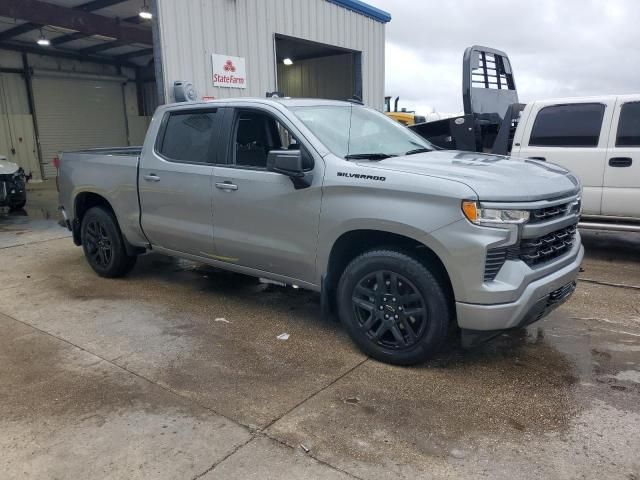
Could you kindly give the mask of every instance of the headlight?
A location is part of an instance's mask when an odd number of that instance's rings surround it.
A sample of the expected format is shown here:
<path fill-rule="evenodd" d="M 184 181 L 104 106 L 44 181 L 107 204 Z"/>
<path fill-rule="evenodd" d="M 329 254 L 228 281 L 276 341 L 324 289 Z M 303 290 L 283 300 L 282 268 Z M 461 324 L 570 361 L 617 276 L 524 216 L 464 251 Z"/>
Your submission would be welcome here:
<path fill-rule="evenodd" d="M 24 179 L 25 175 L 24 171 L 22 167 L 21 167 L 13 174 L 13 178 L 16 180 L 20 180 Z"/>
<path fill-rule="evenodd" d="M 478 225 L 497 226 L 508 224 L 522 224 L 529 220 L 530 215 L 529 211 L 523 210 L 484 208 L 480 203 L 472 201 L 462 201 L 462 210 L 466 218 L 473 223 Z"/>

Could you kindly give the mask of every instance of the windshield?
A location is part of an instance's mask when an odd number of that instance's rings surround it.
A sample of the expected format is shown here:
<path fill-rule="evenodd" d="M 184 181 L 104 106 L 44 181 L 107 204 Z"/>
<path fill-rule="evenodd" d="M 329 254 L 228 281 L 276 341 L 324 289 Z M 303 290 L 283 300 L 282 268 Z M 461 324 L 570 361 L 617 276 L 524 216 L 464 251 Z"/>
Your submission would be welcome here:
<path fill-rule="evenodd" d="M 292 111 L 319 140 L 334 154 L 343 158 L 375 158 L 379 159 L 435 149 L 430 143 L 407 128 L 377 111 L 356 105 L 322 105 L 314 106 L 291 107 Z"/>

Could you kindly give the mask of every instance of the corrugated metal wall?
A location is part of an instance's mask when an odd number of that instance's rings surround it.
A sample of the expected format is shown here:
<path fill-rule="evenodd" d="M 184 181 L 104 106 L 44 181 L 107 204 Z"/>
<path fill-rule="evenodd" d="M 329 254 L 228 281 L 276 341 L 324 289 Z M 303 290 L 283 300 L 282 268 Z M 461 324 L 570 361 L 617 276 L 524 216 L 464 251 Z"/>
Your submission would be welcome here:
<path fill-rule="evenodd" d="M 118 76 L 116 68 L 111 66 L 29 54 L 29 64 L 34 70 L 35 109 L 40 129 L 40 146 L 43 154 L 42 169 L 46 175 L 51 176 L 55 173 L 50 162 L 59 150 L 100 146 L 127 146 L 127 135 L 120 133 L 128 126 L 128 143 L 141 146 L 150 117 L 138 115 L 136 88 L 133 78 L 134 72 L 126 67 L 122 73 L 132 79 L 123 87 L 107 80 L 106 85 L 94 80 L 82 80 L 83 75 L 111 77 Z M 32 172 L 34 180 L 41 180 L 41 168 L 38 157 L 33 118 L 30 112 L 24 76 L 17 73 L 0 73 L 0 154 L 23 167 L 28 172 Z M 107 87 L 103 91 L 117 89 L 106 104 L 111 113 L 115 108 L 121 113 L 117 116 L 112 115 L 110 124 L 104 124 L 105 115 L 95 115 L 103 110 L 92 102 L 95 96 L 86 93 L 99 91 L 92 87 Z M 0 65 L 7 68 L 23 69 L 22 60 L 20 53 L 0 49 Z M 47 72 L 57 75 L 57 80 L 43 83 L 38 79 Z M 77 102 L 86 103 L 84 112 L 78 113 Z M 76 78 L 77 87 L 67 88 L 71 78 Z M 93 129 L 94 135 L 86 135 L 87 129 Z"/>
<path fill-rule="evenodd" d="M 0 73 L 0 155 L 5 156 L 9 160 L 22 166 L 27 172 L 31 172 L 35 179 L 40 179 L 40 169 L 38 160 L 32 115 L 30 114 L 25 83 L 22 75 L 11 73 Z"/>
<path fill-rule="evenodd" d="M 274 34 L 280 34 L 355 50 L 362 52 L 362 75 L 363 99 L 366 104 L 382 109 L 384 100 L 384 53 L 385 27 L 383 23 L 323 0 L 158 0 L 164 78 L 168 100 L 172 99 L 171 90 L 174 80 L 192 80 L 201 95 L 223 98 L 242 96 L 264 96 L 266 91 L 276 90 L 276 72 L 274 48 Z M 211 53 L 245 57 L 247 73 L 247 89 L 213 87 L 212 77 Z"/>

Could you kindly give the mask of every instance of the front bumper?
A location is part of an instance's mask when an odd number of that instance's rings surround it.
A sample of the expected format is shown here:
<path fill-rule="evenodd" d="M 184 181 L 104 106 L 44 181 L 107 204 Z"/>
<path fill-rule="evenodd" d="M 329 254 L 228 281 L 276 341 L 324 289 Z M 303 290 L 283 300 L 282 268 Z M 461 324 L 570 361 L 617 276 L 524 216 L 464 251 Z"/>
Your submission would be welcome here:
<path fill-rule="evenodd" d="M 24 182 L 8 176 L 4 178 L 0 175 L 0 206 L 6 206 L 13 207 L 14 205 L 18 205 L 22 203 L 26 200 L 26 187 Z"/>
<path fill-rule="evenodd" d="M 526 325 L 542 318 L 555 308 L 568 299 L 573 292 L 575 283 L 584 255 L 584 247 L 579 243 L 579 250 L 570 263 L 555 271 L 530 283 L 526 286 L 517 300 L 508 303 L 492 304 L 479 304 L 460 302 L 456 302 L 456 307 L 458 324 L 462 329 L 486 331 L 502 330 Z"/>

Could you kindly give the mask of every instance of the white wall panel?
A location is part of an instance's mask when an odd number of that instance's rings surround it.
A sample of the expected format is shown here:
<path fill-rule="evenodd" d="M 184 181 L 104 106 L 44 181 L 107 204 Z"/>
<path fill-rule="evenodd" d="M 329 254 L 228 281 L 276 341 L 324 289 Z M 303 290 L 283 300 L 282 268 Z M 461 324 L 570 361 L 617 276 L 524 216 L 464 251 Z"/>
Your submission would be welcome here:
<path fill-rule="evenodd" d="M 381 109 L 384 101 L 384 24 L 361 14 L 346 9 L 325 0 L 158 0 L 163 69 L 167 99 L 172 100 L 171 90 L 174 80 L 192 80 L 200 94 L 220 98 L 243 96 L 264 96 L 266 91 L 276 90 L 276 72 L 274 46 L 274 34 L 281 34 L 362 52 L 363 99 L 367 104 Z M 213 87 L 211 53 L 245 57 L 247 72 L 247 89 Z"/>

